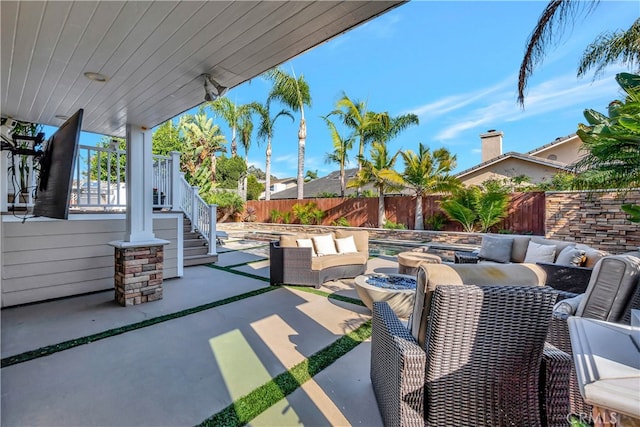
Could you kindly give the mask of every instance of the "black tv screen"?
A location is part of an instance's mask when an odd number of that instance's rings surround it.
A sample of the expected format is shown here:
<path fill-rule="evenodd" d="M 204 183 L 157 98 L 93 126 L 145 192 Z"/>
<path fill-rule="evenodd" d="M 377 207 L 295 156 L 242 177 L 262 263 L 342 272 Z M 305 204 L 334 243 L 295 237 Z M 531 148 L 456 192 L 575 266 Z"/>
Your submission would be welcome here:
<path fill-rule="evenodd" d="M 77 155 L 83 114 L 83 109 L 80 109 L 61 126 L 48 140 L 42 157 L 40 161 L 41 166 L 33 211 L 34 216 L 41 216 L 60 219 L 68 219 L 69 207 L 74 167 Z"/>

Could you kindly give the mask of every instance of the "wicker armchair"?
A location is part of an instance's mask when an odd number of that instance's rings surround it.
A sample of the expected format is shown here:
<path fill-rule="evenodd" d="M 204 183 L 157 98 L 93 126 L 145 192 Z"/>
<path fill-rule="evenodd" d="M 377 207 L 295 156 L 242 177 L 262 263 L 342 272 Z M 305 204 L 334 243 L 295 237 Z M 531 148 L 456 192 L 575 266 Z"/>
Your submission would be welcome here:
<path fill-rule="evenodd" d="M 632 255 L 619 255 L 603 257 L 595 266 L 586 291 L 578 302 L 563 304 L 559 304 L 553 314 L 548 333 L 547 342 L 572 356 L 572 350 L 567 322 L 567 318 L 572 315 L 630 325 L 631 309 L 640 309 L 640 252 Z M 570 379 L 570 396 L 571 412 L 575 414 L 591 414 L 591 407 L 582 398 L 573 364 Z M 574 297 L 578 294 L 567 294 Z"/>
<path fill-rule="evenodd" d="M 513 425 L 518 426 L 565 425 L 568 412 L 568 379 L 572 362 L 568 355 L 544 343 L 552 308 L 556 298 L 555 292 L 548 288 L 521 286 L 503 286 L 441 285 L 436 288 L 431 299 L 430 317 L 425 349 L 421 348 L 411 333 L 398 319 L 385 302 L 374 303 L 371 363 L 371 380 L 383 421 L 388 426 L 428 425 L 447 426 Z"/>

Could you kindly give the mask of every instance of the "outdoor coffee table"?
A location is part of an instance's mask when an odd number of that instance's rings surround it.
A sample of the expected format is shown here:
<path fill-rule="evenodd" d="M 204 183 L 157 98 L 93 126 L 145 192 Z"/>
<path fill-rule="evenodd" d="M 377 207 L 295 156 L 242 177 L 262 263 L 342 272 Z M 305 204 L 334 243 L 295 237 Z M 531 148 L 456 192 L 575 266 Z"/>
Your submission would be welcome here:
<path fill-rule="evenodd" d="M 365 305 L 371 310 L 373 306 L 373 302 L 382 301 L 386 301 L 399 318 L 408 318 L 412 312 L 415 296 L 416 284 L 416 280 L 414 276 L 398 274 L 368 274 L 355 277 L 355 286 L 358 294 Z"/>

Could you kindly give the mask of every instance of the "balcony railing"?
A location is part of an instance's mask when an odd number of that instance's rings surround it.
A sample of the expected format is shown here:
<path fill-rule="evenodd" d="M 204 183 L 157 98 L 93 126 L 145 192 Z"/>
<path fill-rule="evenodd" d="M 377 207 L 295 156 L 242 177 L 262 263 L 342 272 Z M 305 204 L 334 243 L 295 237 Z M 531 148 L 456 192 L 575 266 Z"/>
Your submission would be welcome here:
<path fill-rule="evenodd" d="M 126 151 L 111 148 L 80 145 L 73 174 L 71 194 L 69 203 L 71 211 L 125 211 L 127 206 L 126 165 Z M 170 209 L 176 211 L 183 211 L 191 221 L 193 230 L 197 229 L 209 243 L 209 254 L 215 254 L 216 218 L 216 205 L 207 205 L 198 193 L 199 187 L 191 187 L 180 172 L 180 153 L 175 152 L 168 156 L 153 155 L 152 188 L 154 209 Z M 0 175 L 8 178 L 0 187 L 0 196 L 8 203 L 0 205 L 1 210 L 29 209 L 34 205 L 34 190 L 37 184 L 37 171 L 34 171 L 34 160 L 29 156 L 16 156 L 12 159 L 8 153 L 1 152 Z"/>
<path fill-rule="evenodd" d="M 70 209 L 91 210 L 95 209 L 110 210 L 125 210 L 127 201 L 126 192 L 126 152 L 122 150 L 113 150 L 108 148 L 80 145 L 74 175 L 71 192 Z M 171 175 L 173 158 L 167 156 L 154 155 L 152 180 L 153 186 L 153 208 L 171 208 Z"/>

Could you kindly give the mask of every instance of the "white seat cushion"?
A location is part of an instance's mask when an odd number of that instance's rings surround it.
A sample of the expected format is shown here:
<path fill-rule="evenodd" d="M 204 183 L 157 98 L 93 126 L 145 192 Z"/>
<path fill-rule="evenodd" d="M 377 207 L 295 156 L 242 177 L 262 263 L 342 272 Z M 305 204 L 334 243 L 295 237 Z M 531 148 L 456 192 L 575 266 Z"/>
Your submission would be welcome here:
<path fill-rule="evenodd" d="M 333 237 L 330 233 L 326 235 L 321 235 L 313 236 L 312 238 L 315 249 L 318 256 L 331 255 L 337 254 L 336 246 Z"/>
<path fill-rule="evenodd" d="M 337 249 L 338 253 L 342 254 L 347 253 L 354 253 L 358 252 L 353 236 L 347 236 L 349 237 L 335 239 L 335 245 Z"/>

